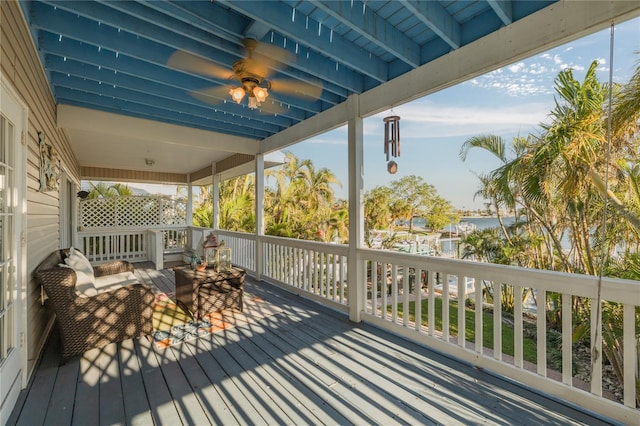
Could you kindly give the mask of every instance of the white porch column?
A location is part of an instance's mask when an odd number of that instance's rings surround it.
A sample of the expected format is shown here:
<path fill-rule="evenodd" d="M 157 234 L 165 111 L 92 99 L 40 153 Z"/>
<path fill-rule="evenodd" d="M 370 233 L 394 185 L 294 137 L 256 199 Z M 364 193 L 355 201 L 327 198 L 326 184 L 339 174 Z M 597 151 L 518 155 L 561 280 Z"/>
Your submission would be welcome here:
<path fill-rule="evenodd" d="M 216 164 L 212 162 L 212 228 L 215 230 L 219 229 L 219 200 L 220 196 L 219 191 L 219 182 L 220 178 L 216 173 Z"/>
<path fill-rule="evenodd" d="M 256 225 L 255 260 L 255 278 L 260 281 L 264 266 L 263 263 L 264 259 L 262 237 L 264 234 L 264 154 L 257 154 L 255 158 L 255 211 Z"/>
<path fill-rule="evenodd" d="M 359 95 L 351 95 L 348 100 L 349 105 L 348 134 L 348 159 L 349 233 L 348 272 L 347 294 L 349 305 L 349 317 L 351 321 L 360 322 L 364 306 L 364 292 L 363 279 L 364 270 L 358 258 L 358 249 L 363 246 L 364 236 L 364 212 L 362 199 L 363 189 L 363 120 L 360 113 Z"/>
<path fill-rule="evenodd" d="M 186 225 L 189 227 L 193 226 L 193 196 L 192 192 L 193 186 L 190 178 L 189 176 L 187 187 L 187 193 L 186 216 Z"/>

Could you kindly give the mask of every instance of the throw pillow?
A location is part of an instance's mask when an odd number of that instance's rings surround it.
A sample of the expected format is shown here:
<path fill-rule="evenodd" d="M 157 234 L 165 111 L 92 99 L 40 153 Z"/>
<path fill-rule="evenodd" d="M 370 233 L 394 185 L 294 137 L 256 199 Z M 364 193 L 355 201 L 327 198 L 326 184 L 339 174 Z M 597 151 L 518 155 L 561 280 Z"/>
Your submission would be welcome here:
<path fill-rule="evenodd" d="M 65 259 L 65 263 L 69 266 L 76 271 L 80 271 L 90 276 L 93 282 L 94 272 L 93 267 L 83 254 L 72 247 L 69 252 L 69 255 Z"/>
<path fill-rule="evenodd" d="M 80 296 L 85 296 L 89 297 L 94 296 L 98 294 L 97 288 L 95 286 L 95 279 L 93 275 L 90 276 L 84 272 L 79 270 L 74 270 L 76 277 L 76 294 Z M 64 264 L 59 264 L 60 267 L 64 267 L 68 268 L 73 269 L 71 266 Z"/>

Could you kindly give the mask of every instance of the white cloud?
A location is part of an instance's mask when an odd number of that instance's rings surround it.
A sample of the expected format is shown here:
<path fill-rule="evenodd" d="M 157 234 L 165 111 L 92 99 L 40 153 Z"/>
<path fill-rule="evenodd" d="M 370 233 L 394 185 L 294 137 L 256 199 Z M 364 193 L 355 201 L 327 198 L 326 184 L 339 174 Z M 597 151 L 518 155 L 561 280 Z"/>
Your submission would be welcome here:
<path fill-rule="evenodd" d="M 403 139 L 418 138 L 433 138 L 470 136 L 485 133 L 503 134 L 508 133 L 518 133 L 527 134 L 533 131 L 546 117 L 549 111 L 549 105 L 541 103 L 528 103 L 515 106 L 498 106 L 494 108 L 479 106 L 462 107 L 437 105 L 425 100 L 398 107 L 395 113 L 401 116 L 400 125 Z M 364 131 L 366 135 L 379 135 L 382 127 L 381 121 L 388 113 L 377 114 L 372 120 L 365 120 L 365 126 Z"/>
<path fill-rule="evenodd" d="M 511 71 L 512 73 L 516 73 L 527 70 L 526 69 L 525 63 L 521 62 L 517 64 L 514 64 L 508 67 L 509 71 Z"/>

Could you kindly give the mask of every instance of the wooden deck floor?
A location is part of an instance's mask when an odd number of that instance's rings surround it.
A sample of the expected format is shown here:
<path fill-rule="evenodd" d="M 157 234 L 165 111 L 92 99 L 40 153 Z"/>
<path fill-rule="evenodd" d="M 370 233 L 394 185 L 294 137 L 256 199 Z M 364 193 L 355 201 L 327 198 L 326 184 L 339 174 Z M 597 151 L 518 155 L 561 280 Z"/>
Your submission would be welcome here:
<path fill-rule="evenodd" d="M 509 424 L 603 424 L 600 420 L 482 371 L 435 353 L 426 348 L 367 325 L 350 323 L 345 316 L 269 285 L 248 280 L 246 292 L 260 302 L 238 316 L 234 326 L 209 336 L 163 350 L 156 349 L 146 338 L 130 340 L 92 351 L 59 365 L 57 336 L 53 335 L 30 386 L 22 393 L 9 424 L 30 425 L 50 424 L 63 425 L 162 424 L 166 425 L 245 424 L 359 424 Z M 151 264 L 137 264 L 137 272 L 145 281 L 154 283 L 160 291 L 171 292 L 174 286 L 172 270 L 154 271 Z"/>

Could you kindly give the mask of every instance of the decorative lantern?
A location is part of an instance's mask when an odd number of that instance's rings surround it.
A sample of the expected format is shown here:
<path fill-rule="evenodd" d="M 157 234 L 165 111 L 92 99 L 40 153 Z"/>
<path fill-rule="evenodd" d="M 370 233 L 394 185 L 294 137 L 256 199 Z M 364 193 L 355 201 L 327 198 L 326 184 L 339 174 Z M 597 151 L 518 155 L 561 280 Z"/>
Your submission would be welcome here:
<path fill-rule="evenodd" d="M 397 172 L 397 164 L 393 161 L 389 161 L 390 155 L 394 157 L 400 156 L 400 129 L 399 125 L 400 117 L 395 115 L 391 115 L 383 119 L 385 128 L 384 131 L 384 152 L 386 155 L 386 159 L 388 163 L 387 168 L 389 173 L 394 174 Z"/>
<path fill-rule="evenodd" d="M 204 254 L 204 260 L 210 265 L 215 265 L 216 261 L 216 252 L 218 248 L 218 244 L 216 235 L 212 231 L 203 244 Z"/>
<path fill-rule="evenodd" d="M 222 272 L 226 272 L 232 269 L 231 254 L 231 248 L 221 245 L 217 251 L 218 260 L 217 264 L 216 271 Z"/>

